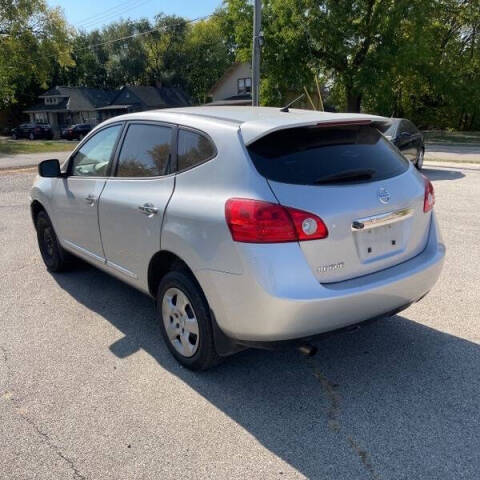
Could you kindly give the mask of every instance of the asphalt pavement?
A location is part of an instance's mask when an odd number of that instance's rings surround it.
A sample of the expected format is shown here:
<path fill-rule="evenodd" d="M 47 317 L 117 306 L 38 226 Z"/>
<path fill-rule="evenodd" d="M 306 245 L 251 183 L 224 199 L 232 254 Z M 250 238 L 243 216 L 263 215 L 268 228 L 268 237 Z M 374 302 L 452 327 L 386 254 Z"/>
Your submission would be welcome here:
<path fill-rule="evenodd" d="M 48 274 L 38 253 L 26 197 L 35 172 L 4 170 L 0 179 L 0 479 L 296 479 L 301 478 L 346 480 L 381 479 L 477 479 L 480 471 L 480 343 L 479 309 L 480 297 L 480 168 L 458 165 L 454 168 L 428 167 L 424 171 L 433 181 L 437 196 L 436 208 L 447 247 L 447 259 L 440 281 L 426 298 L 395 317 L 383 319 L 362 329 L 317 341 L 319 353 L 310 360 L 295 351 L 275 352 L 248 350 L 232 357 L 215 369 L 202 373 L 193 373 L 178 366 L 162 343 L 151 299 L 84 263 L 66 274 Z"/>

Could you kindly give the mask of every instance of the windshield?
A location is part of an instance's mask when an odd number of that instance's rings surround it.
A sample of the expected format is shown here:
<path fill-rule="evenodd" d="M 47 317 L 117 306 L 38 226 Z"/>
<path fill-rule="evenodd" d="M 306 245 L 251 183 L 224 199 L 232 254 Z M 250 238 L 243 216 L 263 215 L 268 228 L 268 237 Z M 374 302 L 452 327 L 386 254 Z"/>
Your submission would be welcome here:
<path fill-rule="evenodd" d="M 303 127 L 277 131 L 260 139 L 247 148 L 257 170 L 266 178 L 274 181 L 293 184 L 316 185 L 324 183 L 361 183 L 380 180 L 398 175 L 406 171 L 409 166 L 408 162 L 373 126 L 361 125 L 337 127 Z"/>

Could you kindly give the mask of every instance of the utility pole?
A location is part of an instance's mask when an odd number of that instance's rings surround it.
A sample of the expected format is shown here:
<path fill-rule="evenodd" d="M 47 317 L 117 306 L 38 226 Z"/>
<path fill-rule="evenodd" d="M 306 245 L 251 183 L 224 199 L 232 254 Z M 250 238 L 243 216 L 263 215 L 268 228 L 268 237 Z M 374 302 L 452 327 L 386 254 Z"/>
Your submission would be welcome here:
<path fill-rule="evenodd" d="M 253 32 L 253 41 L 252 64 L 252 106 L 258 106 L 259 104 L 260 69 L 260 64 L 261 46 L 263 42 L 261 31 L 261 0 L 254 0 Z"/>

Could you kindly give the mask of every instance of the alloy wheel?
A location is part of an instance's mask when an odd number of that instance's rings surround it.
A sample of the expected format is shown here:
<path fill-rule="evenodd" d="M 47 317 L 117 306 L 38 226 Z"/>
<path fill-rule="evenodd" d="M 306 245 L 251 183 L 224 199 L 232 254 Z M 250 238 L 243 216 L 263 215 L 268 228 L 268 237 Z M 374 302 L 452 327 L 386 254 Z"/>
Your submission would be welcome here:
<path fill-rule="evenodd" d="M 197 352 L 199 345 L 199 328 L 197 319 L 194 310 L 190 301 L 183 291 L 177 288 L 170 288 L 163 294 L 162 305 L 162 314 L 164 326 L 169 340 L 177 352 L 184 357 L 192 357 Z"/>

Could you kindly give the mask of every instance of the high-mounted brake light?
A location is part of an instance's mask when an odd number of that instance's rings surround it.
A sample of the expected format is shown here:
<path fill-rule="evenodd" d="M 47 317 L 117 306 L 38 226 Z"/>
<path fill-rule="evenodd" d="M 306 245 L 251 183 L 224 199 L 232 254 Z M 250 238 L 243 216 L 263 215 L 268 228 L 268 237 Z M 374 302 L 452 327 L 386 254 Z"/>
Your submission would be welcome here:
<path fill-rule="evenodd" d="M 426 213 L 430 211 L 433 207 L 435 203 L 435 196 L 433 184 L 431 182 L 428 178 L 424 177 L 425 183 L 424 204 L 424 212 Z"/>
<path fill-rule="evenodd" d="M 225 207 L 226 220 L 232 235 L 233 240 L 246 243 L 273 243 L 292 242 L 327 238 L 328 230 L 322 219 L 311 213 L 273 203 L 257 200 L 241 198 L 234 198 L 227 200 Z"/>

